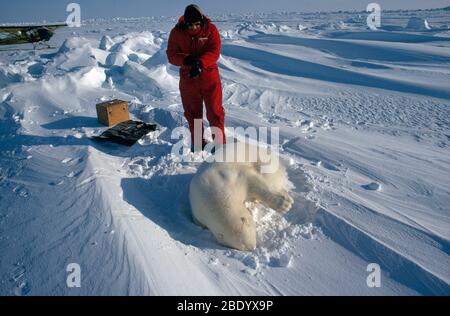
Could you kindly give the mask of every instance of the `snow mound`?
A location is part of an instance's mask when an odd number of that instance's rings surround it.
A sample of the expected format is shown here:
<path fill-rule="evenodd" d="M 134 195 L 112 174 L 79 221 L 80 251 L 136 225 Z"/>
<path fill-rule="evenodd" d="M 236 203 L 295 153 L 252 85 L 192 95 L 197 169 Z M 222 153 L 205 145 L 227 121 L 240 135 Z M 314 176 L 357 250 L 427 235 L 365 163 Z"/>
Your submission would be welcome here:
<path fill-rule="evenodd" d="M 114 37 L 111 41 L 116 43 L 109 48 L 109 52 L 125 56 L 129 59 L 139 63 L 143 62 L 149 58 L 159 50 L 163 41 L 161 38 L 157 37 L 151 32 L 147 32 L 137 33 L 133 32 L 125 35 L 121 35 Z M 107 38 L 104 42 L 109 42 Z M 105 43 L 105 47 L 108 47 L 107 43 Z"/>
<path fill-rule="evenodd" d="M 57 67 L 63 70 L 71 70 L 74 68 L 97 66 L 98 62 L 105 63 L 107 55 L 108 54 L 104 51 L 93 46 L 96 46 L 89 40 L 83 37 L 73 37 L 65 40 L 53 58 L 53 64 Z"/>
<path fill-rule="evenodd" d="M 103 68 L 96 66 L 91 67 L 85 67 L 77 71 L 69 73 L 64 76 L 47 78 L 39 82 L 38 83 L 43 89 L 54 94 L 62 93 L 63 95 L 58 95 L 58 98 L 61 98 L 61 101 L 64 100 L 64 93 L 76 93 L 86 89 L 90 90 L 100 88 L 106 80 L 106 76 L 105 72 Z"/>
<path fill-rule="evenodd" d="M 147 86 L 151 83 L 151 85 L 155 85 L 159 89 L 163 89 L 176 90 L 178 83 L 176 79 L 167 73 L 166 65 L 162 65 L 153 69 L 149 69 L 143 66 L 133 62 L 128 62 L 124 67 L 124 74 L 130 78 L 134 79 L 138 85 Z"/>
<path fill-rule="evenodd" d="M 149 69 L 142 65 L 132 61 L 128 61 L 122 66 L 124 67 L 113 68 L 107 71 L 107 74 L 110 79 L 114 83 L 116 87 L 120 87 L 122 90 L 130 92 L 132 94 L 139 96 L 144 100 L 148 98 L 162 98 L 164 94 L 164 91 L 176 91 L 178 88 L 178 83 L 177 79 L 168 73 L 166 65 L 160 65 Z"/>
<path fill-rule="evenodd" d="M 281 34 L 297 33 L 298 31 L 286 25 L 282 24 L 270 23 L 266 23 L 259 21 L 255 22 L 246 22 L 242 23 L 237 26 L 237 33 L 241 35 L 249 35 L 257 33 L 272 34 L 278 34 L 283 33 Z M 230 33 L 229 31 L 226 35 L 229 37 Z"/>
<path fill-rule="evenodd" d="M 347 30 L 348 28 L 347 24 L 343 21 L 340 21 L 336 22 L 331 22 L 320 24 L 311 28 L 318 30 L 324 31 L 337 30 Z"/>
<path fill-rule="evenodd" d="M 105 64 L 107 66 L 123 66 L 129 59 L 127 55 L 122 53 L 110 53 L 106 59 Z"/>
<path fill-rule="evenodd" d="M 221 32 L 220 30 L 220 34 L 222 38 L 222 39 L 229 40 L 230 40 L 234 39 L 235 35 L 235 31 L 233 30 L 222 30 Z"/>
<path fill-rule="evenodd" d="M 8 71 L 4 68 L 0 68 L 0 89 L 12 83 L 19 82 L 23 81 L 22 80 L 22 76 L 19 74 Z"/>
<path fill-rule="evenodd" d="M 74 81 L 78 83 L 80 85 L 82 85 L 93 88 L 97 88 L 101 87 L 101 86 L 106 79 L 106 76 L 104 70 L 99 67 L 94 67 L 90 68 L 84 69 L 83 70 L 79 72 L 74 76 L 73 77 Z"/>
<path fill-rule="evenodd" d="M 308 27 L 302 24 L 298 24 L 297 27 L 297 28 L 299 31 L 303 31 L 308 29 Z"/>
<path fill-rule="evenodd" d="M 427 20 L 423 18 L 415 17 L 411 17 L 406 27 L 406 29 L 418 31 L 426 31 L 431 29 Z"/>
<path fill-rule="evenodd" d="M 100 42 L 99 48 L 103 50 L 108 50 L 115 44 L 113 40 L 109 36 L 105 35 L 106 36 L 103 36 Z"/>
<path fill-rule="evenodd" d="M 142 65 L 150 69 L 153 67 L 161 65 L 167 65 L 168 63 L 166 52 L 167 48 L 167 42 L 165 42 L 158 51 L 153 54 L 150 58 L 145 61 Z"/>

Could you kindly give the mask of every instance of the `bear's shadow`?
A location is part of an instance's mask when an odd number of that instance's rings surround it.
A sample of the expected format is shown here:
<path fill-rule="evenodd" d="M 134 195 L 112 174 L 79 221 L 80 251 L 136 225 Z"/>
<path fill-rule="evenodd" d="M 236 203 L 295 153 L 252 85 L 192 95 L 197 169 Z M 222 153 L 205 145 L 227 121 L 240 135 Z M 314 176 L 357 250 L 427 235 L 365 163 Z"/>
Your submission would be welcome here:
<path fill-rule="evenodd" d="M 203 249 L 227 249 L 217 243 L 212 233 L 208 230 L 199 226 L 194 223 L 192 218 L 188 195 L 190 182 L 194 174 L 181 174 L 173 175 L 155 176 L 149 179 L 135 178 L 128 178 L 122 179 L 121 184 L 124 200 L 133 206 L 146 217 L 169 233 L 172 238 L 186 245 L 191 245 Z"/>

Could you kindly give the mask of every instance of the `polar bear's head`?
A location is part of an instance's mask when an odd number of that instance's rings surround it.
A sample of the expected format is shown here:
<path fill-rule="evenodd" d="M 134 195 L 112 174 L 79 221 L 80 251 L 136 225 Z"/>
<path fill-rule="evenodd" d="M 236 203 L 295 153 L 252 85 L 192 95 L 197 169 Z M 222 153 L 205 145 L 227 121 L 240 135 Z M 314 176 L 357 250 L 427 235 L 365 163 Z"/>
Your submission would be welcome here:
<path fill-rule="evenodd" d="M 256 230 L 255 223 L 251 216 L 250 212 L 247 214 L 241 214 L 241 215 L 238 221 L 233 221 L 231 226 L 232 234 L 221 232 L 216 233 L 215 236 L 221 243 L 232 248 L 236 248 L 243 251 L 253 251 L 256 247 Z"/>

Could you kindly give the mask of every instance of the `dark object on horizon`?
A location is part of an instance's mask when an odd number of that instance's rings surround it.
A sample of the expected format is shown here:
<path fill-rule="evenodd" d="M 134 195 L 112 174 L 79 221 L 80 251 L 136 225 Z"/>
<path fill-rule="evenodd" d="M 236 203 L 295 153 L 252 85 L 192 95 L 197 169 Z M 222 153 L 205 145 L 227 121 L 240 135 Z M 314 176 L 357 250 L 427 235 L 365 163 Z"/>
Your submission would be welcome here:
<path fill-rule="evenodd" d="M 32 43 L 35 49 L 37 44 L 41 42 L 47 44 L 45 45 L 50 46 L 46 43 L 51 39 L 54 34 L 55 30 L 61 27 L 67 26 L 67 24 L 54 24 L 50 25 L 23 26 L 0 26 L 0 33 L 5 33 L 8 35 L 5 37 L 0 39 L 0 45 L 8 45 L 21 44 Z"/>
<path fill-rule="evenodd" d="M 105 131 L 99 136 L 94 136 L 93 139 L 100 141 L 108 141 L 128 146 L 132 146 L 134 144 L 141 138 L 146 135 L 150 132 L 154 131 L 158 128 L 156 124 L 149 124 L 139 121 L 128 120 L 124 122 L 120 123 L 113 127 Z"/>

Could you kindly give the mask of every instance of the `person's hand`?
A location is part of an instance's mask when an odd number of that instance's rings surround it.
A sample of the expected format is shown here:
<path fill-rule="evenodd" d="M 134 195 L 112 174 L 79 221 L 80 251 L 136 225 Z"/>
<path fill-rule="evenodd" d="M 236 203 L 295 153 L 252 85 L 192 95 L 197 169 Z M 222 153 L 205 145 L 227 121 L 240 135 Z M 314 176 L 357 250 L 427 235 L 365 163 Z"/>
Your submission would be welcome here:
<path fill-rule="evenodd" d="M 194 66 L 196 64 L 197 60 L 197 58 L 196 57 L 192 55 L 189 55 L 185 57 L 184 61 L 184 65 L 189 66 Z"/>
<path fill-rule="evenodd" d="M 189 73 L 189 77 L 191 78 L 195 78 L 199 76 L 201 72 L 202 71 L 200 62 L 197 59 L 195 63 L 192 67 Z"/>

